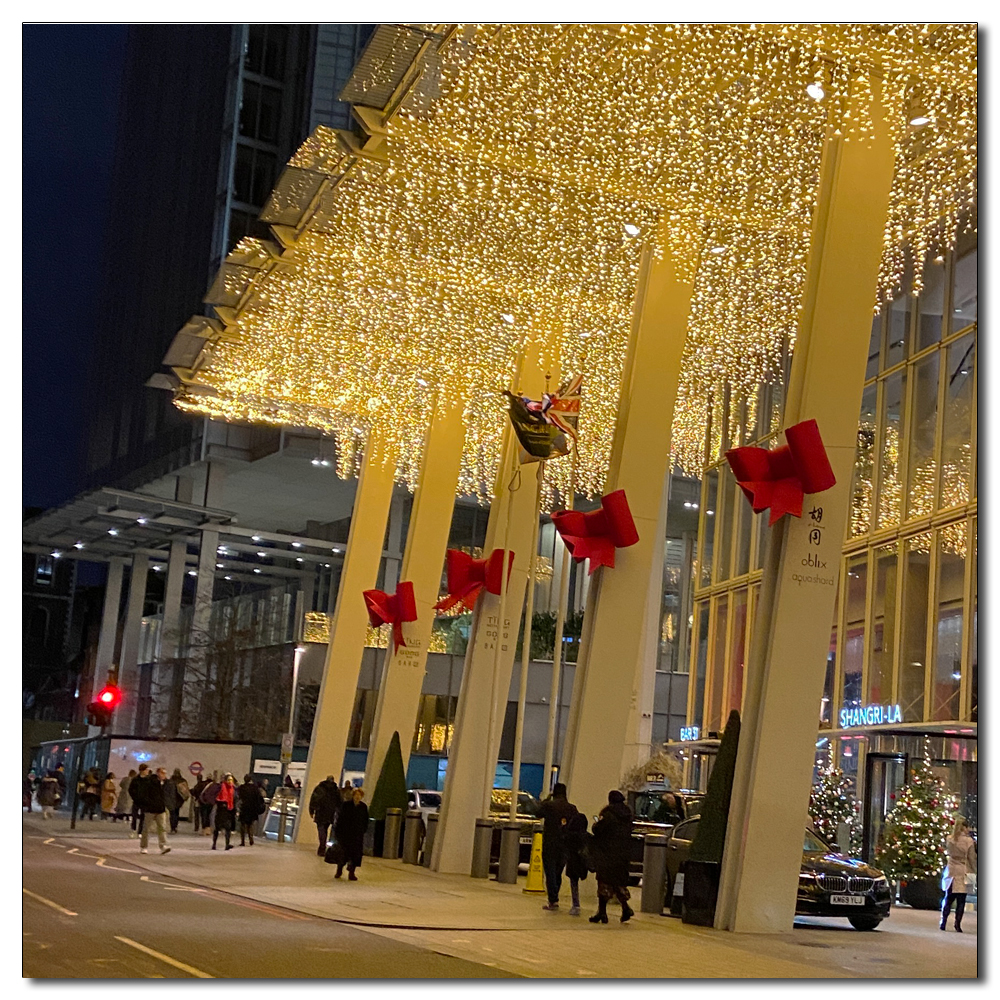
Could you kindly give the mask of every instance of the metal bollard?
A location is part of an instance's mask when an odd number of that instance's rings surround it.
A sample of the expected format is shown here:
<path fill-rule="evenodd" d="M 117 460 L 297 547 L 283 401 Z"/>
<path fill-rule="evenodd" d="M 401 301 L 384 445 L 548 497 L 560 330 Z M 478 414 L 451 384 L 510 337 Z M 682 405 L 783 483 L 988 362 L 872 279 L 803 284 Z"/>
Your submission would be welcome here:
<path fill-rule="evenodd" d="M 517 881 L 520 845 L 520 839 L 522 824 L 516 821 L 512 822 L 508 820 L 501 826 L 500 847 L 497 881 L 503 883 L 513 884 Z"/>
<path fill-rule="evenodd" d="M 417 865 L 423 832 L 422 812 L 416 809 L 406 811 L 405 817 L 402 862 Z"/>
<path fill-rule="evenodd" d="M 389 859 L 399 859 L 399 846 L 402 823 L 402 809 L 393 807 L 386 810 L 382 858 Z"/>
<path fill-rule="evenodd" d="M 668 839 L 665 835 L 647 834 L 644 841 L 642 886 L 640 907 L 642 912 L 660 914 L 664 906 L 666 877 L 666 852 Z"/>
<path fill-rule="evenodd" d="M 477 818 L 475 828 L 472 863 L 471 868 L 471 876 L 477 878 L 488 878 L 491 856 L 492 841 L 494 826 L 494 819 L 488 818 Z"/>
<path fill-rule="evenodd" d="M 434 841 L 439 818 L 439 813 L 431 813 L 427 819 L 427 826 L 423 842 L 423 847 L 422 866 L 430 868 L 431 864 Z"/>

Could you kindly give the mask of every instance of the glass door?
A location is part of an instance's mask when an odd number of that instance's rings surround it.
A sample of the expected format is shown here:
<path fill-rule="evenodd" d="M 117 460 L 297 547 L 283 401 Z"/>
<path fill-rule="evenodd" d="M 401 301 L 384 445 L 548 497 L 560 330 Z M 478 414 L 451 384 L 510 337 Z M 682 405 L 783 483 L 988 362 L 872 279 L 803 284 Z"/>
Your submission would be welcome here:
<path fill-rule="evenodd" d="M 863 858 L 873 864 L 881 842 L 887 816 L 894 806 L 897 794 L 906 782 L 907 768 L 907 754 L 891 754 L 869 753 L 866 759 L 863 828 Z"/>

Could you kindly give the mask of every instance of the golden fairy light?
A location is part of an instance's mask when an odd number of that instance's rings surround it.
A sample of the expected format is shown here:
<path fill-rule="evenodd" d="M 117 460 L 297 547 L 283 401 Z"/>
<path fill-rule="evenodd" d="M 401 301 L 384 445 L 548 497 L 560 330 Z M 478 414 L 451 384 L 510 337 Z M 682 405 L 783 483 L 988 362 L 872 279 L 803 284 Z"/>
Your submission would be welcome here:
<path fill-rule="evenodd" d="M 907 258 L 952 246 L 960 225 L 975 223 L 977 105 L 975 24 L 644 24 L 420 25 L 436 45 L 425 70 L 434 84 L 383 122 L 385 137 L 370 153 L 345 134 L 321 127 L 302 147 L 263 215 L 275 229 L 276 245 L 246 240 L 227 260 L 214 298 L 221 328 L 207 331 L 208 348 L 194 370 L 182 370 L 179 407 L 228 419 L 316 427 L 336 438 L 339 473 L 351 474 L 369 434 L 385 437 L 401 480 L 413 484 L 434 401 L 459 403 L 467 430 L 460 490 L 489 497 L 503 423 L 501 395 L 525 350 L 537 349 L 554 378 L 581 370 L 585 376 L 577 480 L 581 492 L 598 495 L 604 487 L 642 246 L 670 255 L 695 281 L 671 443 L 675 460 L 684 470 L 701 473 L 709 411 L 714 409 L 712 455 L 722 444 L 722 394 L 751 413 L 761 384 L 780 382 L 781 344 L 795 345 L 822 148 L 830 135 L 864 143 L 871 135 L 873 91 L 878 88 L 897 157 L 880 277 L 880 298 L 899 293 Z M 570 464 L 555 462 L 549 487 L 567 490 Z M 302 224 L 287 221 L 299 203 L 311 206 Z M 536 396 L 545 387 L 524 384 L 522 390 Z"/>

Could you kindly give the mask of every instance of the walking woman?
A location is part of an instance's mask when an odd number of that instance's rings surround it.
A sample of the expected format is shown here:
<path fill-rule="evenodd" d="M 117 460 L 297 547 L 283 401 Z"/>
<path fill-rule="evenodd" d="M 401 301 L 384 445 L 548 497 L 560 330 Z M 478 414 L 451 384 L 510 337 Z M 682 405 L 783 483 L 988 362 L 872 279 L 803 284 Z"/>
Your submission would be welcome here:
<path fill-rule="evenodd" d="M 236 810 L 236 788 L 234 776 L 228 772 L 219 788 L 215 803 L 215 823 L 212 838 L 212 850 L 216 850 L 219 831 L 224 832 L 225 850 L 230 850 L 233 846 L 230 842 L 232 832 L 235 828 Z"/>
<path fill-rule="evenodd" d="M 945 930 L 953 901 L 955 905 L 954 930 L 962 933 L 961 923 L 963 918 L 967 894 L 967 876 L 977 871 L 977 860 L 975 843 L 969 834 L 968 824 L 964 816 L 960 815 L 956 817 L 952 833 L 947 839 L 945 845 L 947 861 L 943 882 L 946 893 L 942 908 L 940 930 Z"/>
<path fill-rule="evenodd" d="M 115 811 L 115 806 L 117 794 L 117 789 L 114 773 L 109 771 L 101 786 L 101 805 L 102 819 L 111 819 L 113 822 L 117 817 Z"/>
<path fill-rule="evenodd" d="M 622 912 L 620 921 L 625 924 L 635 913 L 628 905 L 630 895 L 628 887 L 631 848 L 632 812 L 625 803 L 623 794 L 616 789 L 608 793 L 608 804 L 602 809 L 592 831 L 598 895 L 598 912 L 588 920 L 593 923 L 608 924 L 607 905 L 612 896 L 620 902 Z"/>
<path fill-rule="evenodd" d="M 365 792 L 360 788 L 354 788 L 350 799 L 342 804 L 336 820 L 335 831 L 336 839 L 343 851 L 337 866 L 335 878 L 341 878 L 345 862 L 348 869 L 348 880 L 357 881 L 356 870 L 362 862 L 364 837 L 367 830 L 369 818 L 367 805 L 362 801 Z"/>
<path fill-rule="evenodd" d="M 137 773 L 135 769 L 130 769 L 127 775 L 120 780 L 119 787 L 119 792 L 116 804 L 116 815 L 127 821 L 132 811 L 131 796 L 129 790 L 132 779 L 136 777 Z"/>

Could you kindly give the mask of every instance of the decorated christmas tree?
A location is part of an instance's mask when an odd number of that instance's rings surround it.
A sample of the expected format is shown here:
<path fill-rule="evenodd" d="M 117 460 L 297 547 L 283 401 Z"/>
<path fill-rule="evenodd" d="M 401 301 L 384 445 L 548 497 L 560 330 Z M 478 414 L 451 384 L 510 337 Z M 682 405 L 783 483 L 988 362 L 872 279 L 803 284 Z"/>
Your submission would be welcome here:
<path fill-rule="evenodd" d="M 929 759 L 925 757 L 914 765 L 910 781 L 895 797 L 895 804 L 886 819 L 882 842 L 877 853 L 876 864 L 890 876 L 906 878 L 936 877 L 941 874 L 945 865 L 945 840 L 951 831 L 958 808 L 958 798 L 946 792 L 944 783 L 934 776 Z"/>
<path fill-rule="evenodd" d="M 813 785 L 810 795 L 809 812 L 818 833 L 831 845 L 838 845 L 838 829 L 841 824 L 847 824 L 850 832 L 848 852 L 856 857 L 861 851 L 861 825 L 859 815 L 859 804 L 854 796 L 852 779 L 839 768 L 835 767 L 832 762 L 820 772 L 818 784 Z"/>

